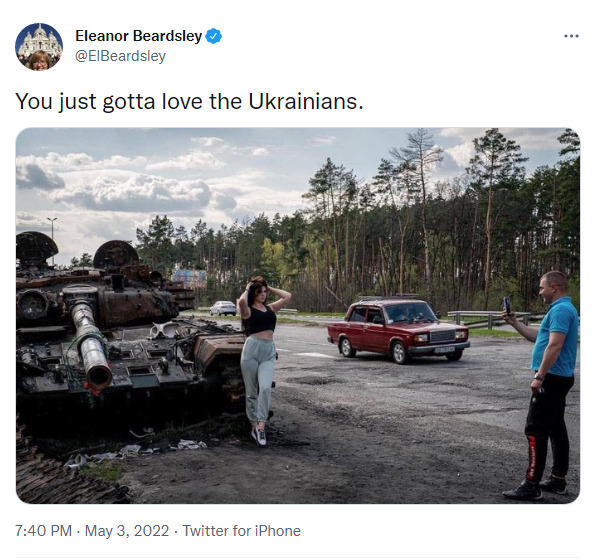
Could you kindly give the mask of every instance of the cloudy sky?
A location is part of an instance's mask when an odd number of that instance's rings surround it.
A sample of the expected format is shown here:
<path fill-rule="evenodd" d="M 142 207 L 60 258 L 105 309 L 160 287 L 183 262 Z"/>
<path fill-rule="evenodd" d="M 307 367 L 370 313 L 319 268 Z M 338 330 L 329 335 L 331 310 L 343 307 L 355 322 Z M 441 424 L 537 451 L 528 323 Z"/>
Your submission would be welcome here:
<path fill-rule="evenodd" d="M 51 235 L 50 218 L 54 219 L 54 237 L 61 253 L 55 257 L 56 264 L 64 264 L 86 252 L 92 255 L 101 244 L 110 239 L 136 240 L 136 227 L 146 229 L 156 215 L 168 215 L 175 227 L 183 225 L 189 230 L 201 219 L 216 230 L 223 224 L 249 220 L 262 213 L 270 217 L 277 213 L 287 216 L 304 205 L 301 197 L 309 188 L 308 181 L 328 158 L 354 172 L 358 178 L 367 181 L 374 176 L 382 157 L 387 157 L 390 147 L 405 147 L 410 129 L 397 128 L 221 129 L 179 129 L 33 128 L 22 131 L 17 140 L 16 181 L 16 232 L 35 230 Z M 436 143 L 445 150 L 444 161 L 436 173 L 435 179 L 456 176 L 467 165 L 473 152 L 472 139 L 483 135 L 485 129 L 463 128 L 428 128 Z M 523 153 L 529 160 L 526 165 L 529 174 L 539 165 L 553 165 L 558 159 L 560 129 L 516 129 L 500 128 L 501 132 L 521 145 Z"/>

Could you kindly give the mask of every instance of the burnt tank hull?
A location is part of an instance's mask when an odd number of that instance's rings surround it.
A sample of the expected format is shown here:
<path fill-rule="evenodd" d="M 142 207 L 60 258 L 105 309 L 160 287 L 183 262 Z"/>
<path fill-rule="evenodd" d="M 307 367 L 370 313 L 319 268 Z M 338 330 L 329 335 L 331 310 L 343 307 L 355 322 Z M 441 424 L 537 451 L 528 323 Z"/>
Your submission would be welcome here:
<path fill-rule="evenodd" d="M 16 352 L 17 410 L 29 430 L 54 433 L 58 430 L 69 429 L 97 433 L 150 425 L 154 427 L 179 422 L 191 422 L 206 415 L 226 411 L 241 412 L 244 408 L 244 387 L 240 370 L 240 356 L 244 342 L 244 335 L 230 326 L 221 327 L 214 322 L 180 314 L 178 298 L 165 288 L 163 280 L 138 263 L 134 249 L 121 241 L 113 241 L 99 250 L 93 262 L 106 267 L 75 271 L 57 271 L 43 266 L 43 257 L 54 248 L 36 233 L 20 242 L 28 249 L 17 269 L 17 347 Z M 38 245 L 45 249 L 40 256 L 34 253 Z"/>

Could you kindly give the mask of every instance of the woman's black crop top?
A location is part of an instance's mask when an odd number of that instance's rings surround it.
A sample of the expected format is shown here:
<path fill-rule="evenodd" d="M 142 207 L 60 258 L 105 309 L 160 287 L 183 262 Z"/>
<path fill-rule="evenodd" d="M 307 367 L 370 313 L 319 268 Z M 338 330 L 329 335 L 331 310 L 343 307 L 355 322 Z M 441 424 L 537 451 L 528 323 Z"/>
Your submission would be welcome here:
<path fill-rule="evenodd" d="M 245 322 L 247 335 L 251 335 L 257 333 L 269 330 L 275 330 L 277 317 L 274 311 L 268 306 L 266 306 L 266 311 L 261 311 L 251 307 L 251 314 Z"/>

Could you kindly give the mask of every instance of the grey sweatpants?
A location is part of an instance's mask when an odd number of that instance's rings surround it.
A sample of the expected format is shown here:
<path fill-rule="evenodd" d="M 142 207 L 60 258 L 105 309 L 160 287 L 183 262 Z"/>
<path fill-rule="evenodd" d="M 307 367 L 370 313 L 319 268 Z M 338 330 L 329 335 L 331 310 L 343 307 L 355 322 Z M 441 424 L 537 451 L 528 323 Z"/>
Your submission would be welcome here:
<path fill-rule="evenodd" d="M 241 368 L 245 386 L 246 398 L 246 413 L 250 423 L 264 422 L 268 421 L 271 395 L 271 387 L 273 379 L 276 350 L 273 340 L 269 340 L 249 335 L 244 344 L 241 356 Z"/>

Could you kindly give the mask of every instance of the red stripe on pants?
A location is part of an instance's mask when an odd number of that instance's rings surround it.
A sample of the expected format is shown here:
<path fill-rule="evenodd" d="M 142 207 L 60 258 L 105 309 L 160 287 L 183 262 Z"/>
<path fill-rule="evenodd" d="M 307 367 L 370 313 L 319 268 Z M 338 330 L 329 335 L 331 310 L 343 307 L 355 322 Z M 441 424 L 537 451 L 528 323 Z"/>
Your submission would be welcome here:
<path fill-rule="evenodd" d="M 535 475 L 536 475 L 537 457 L 537 450 L 536 439 L 534 435 L 528 435 L 527 436 L 529 448 L 528 446 L 529 463 L 528 468 L 526 474 L 526 480 L 532 482 L 536 482 Z"/>

